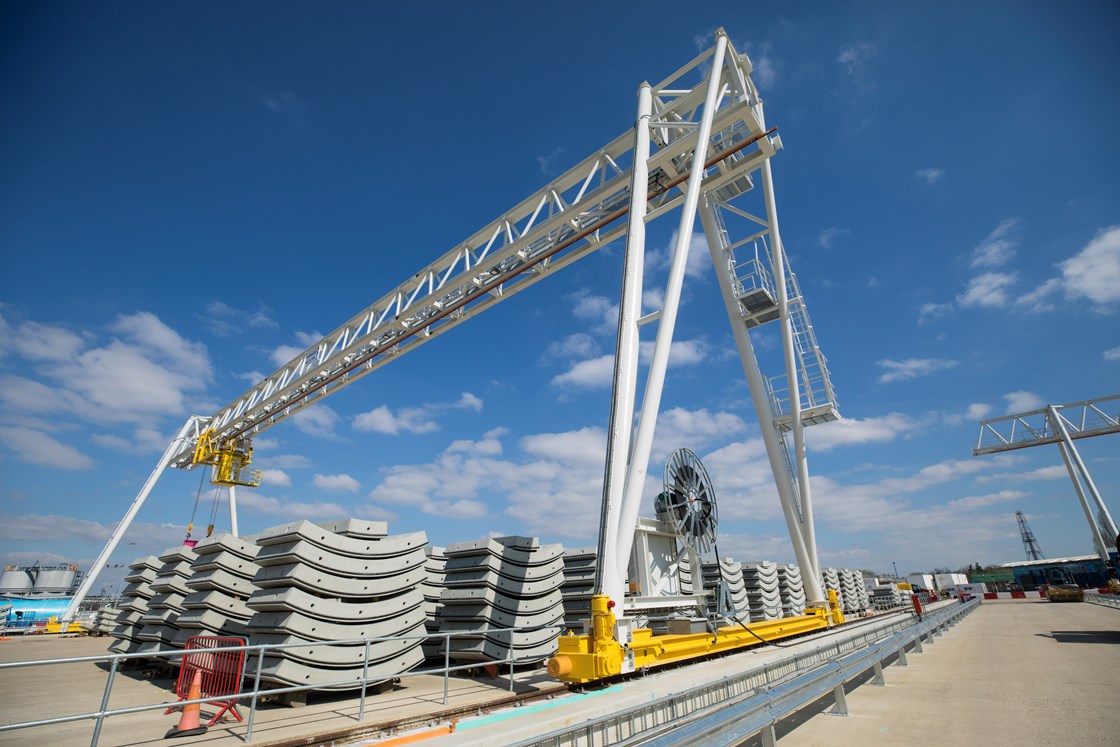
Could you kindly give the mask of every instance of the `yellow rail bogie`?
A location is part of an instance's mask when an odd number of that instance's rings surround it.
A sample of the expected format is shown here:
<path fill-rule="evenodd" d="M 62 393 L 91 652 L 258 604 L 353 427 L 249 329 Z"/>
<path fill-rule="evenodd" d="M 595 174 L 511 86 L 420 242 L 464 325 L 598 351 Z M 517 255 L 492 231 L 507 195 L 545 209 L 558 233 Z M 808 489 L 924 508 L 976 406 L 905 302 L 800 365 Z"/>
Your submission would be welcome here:
<path fill-rule="evenodd" d="M 633 630 L 630 643 L 625 646 L 613 638 L 616 620 L 607 597 L 597 595 L 592 598 L 591 613 L 591 633 L 586 635 L 567 635 L 559 637 L 558 652 L 547 662 L 550 676 L 570 684 L 579 684 L 605 679 L 620 674 L 628 654 L 633 653 L 633 670 L 640 670 L 749 647 L 821 630 L 844 621 L 835 592 L 829 591 L 829 608 L 809 608 L 804 615 L 739 625 L 721 626 L 714 632 L 656 635 L 648 627 Z"/>
<path fill-rule="evenodd" d="M 252 446 L 248 439 L 237 439 L 225 444 L 218 445 L 213 428 L 200 434 L 196 447 L 193 462 L 198 465 L 211 465 L 213 469 L 210 481 L 213 485 L 258 487 L 261 483 L 262 475 L 261 470 L 247 468 L 252 458 Z"/>

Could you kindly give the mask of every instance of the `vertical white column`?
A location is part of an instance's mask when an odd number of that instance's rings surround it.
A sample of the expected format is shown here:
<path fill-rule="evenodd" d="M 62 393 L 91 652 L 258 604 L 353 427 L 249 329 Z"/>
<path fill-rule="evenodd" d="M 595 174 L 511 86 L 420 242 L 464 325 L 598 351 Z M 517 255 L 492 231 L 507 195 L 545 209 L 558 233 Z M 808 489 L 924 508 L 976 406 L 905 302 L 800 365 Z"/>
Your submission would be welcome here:
<path fill-rule="evenodd" d="M 1076 449 L 1060 414 L 1051 405 L 1053 421 L 1060 429 L 1060 433 L 1085 483 L 1087 489 L 1105 525 L 1105 531 L 1111 534 L 1111 539 L 1115 539 L 1119 530 L 1093 481 L 1087 468 Z"/>
<path fill-rule="evenodd" d="M 619 520 L 627 466 L 629 460 L 639 361 L 639 327 L 643 284 L 646 217 L 648 202 L 648 162 L 650 151 L 650 135 L 649 124 L 652 112 L 651 86 L 645 82 L 639 88 L 630 197 L 630 205 L 619 315 L 604 481 L 603 507 L 601 512 L 596 591 L 614 600 L 620 614 L 625 589 L 628 552 L 618 561 Z"/>
<path fill-rule="evenodd" d="M 230 485 L 229 488 L 229 508 L 231 532 L 234 537 L 239 537 L 237 516 L 236 501 L 235 486 Z"/>
<path fill-rule="evenodd" d="M 791 424 L 794 446 L 794 459 L 797 471 L 798 489 L 801 505 L 801 520 L 800 527 L 810 560 L 812 573 L 819 577 L 821 573 L 817 552 L 811 495 L 804 438 L 804 429 L 801 418 L 799 369 L 789 312 L 784 250 L 780 235 L 770 162 L 768 158 L 762 165 L 762 174 L 764 197 L 770 231 L 772 258 L 780 315 L 780 327 L 789 389 Z"/>
<path fill-rule="evenodd" d="M 85 597 L 93 585 L 148 496 L 171 459 L 194 424 L 193 417 L 186 422 L 177 436 L 169 445 L 126 513 L 114 531 L 105 547 L 93 564 L 80 585 L 73 599 L 60 619 L 64 626 L 73 619 Z"/>
<path fill-rule="evenodd" d="M 703 113 L 698 127 L 696 145 L 666 288 L 664 303 L 642 400 L 642 406 L 626 478 L 618 529 L 617 554 L 611 560 L 620 566 L 621 573 L 625 574 L 641 500 L 663 388 L 690 242 L 702 185 L 707 149 L 711 134 L 712 124 L 721 92 L 727 37 L 722 32 L 718 35 L 711 63 Z"/>
<path fill-rule="evenodd" d="M 794 487 L 785 464 L 783 452 L 775 430 L 767 392 L 748 331 L 742 317 L 731 281 L 730 257 L 725 252 L 727 244 L 715 217 L 714 210 L 705 197 L 700 208 L 700 216 L 738 350 L 768 458 L 775 481 L 797 563 L 801 570 L 806 598 L 809 603 L 823 604 L 825 600 L 819 574 L 813 570 L 802 532 L 793 494 Z"/>

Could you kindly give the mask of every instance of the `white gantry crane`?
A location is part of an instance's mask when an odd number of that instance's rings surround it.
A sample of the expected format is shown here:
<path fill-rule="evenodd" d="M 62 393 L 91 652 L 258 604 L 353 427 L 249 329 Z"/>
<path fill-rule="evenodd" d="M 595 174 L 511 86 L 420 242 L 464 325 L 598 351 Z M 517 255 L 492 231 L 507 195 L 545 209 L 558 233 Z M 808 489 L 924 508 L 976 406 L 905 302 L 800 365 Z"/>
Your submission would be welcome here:
<path fill-rule="evenodd" d="M 1117 526 L 1074 444 L 1075 440 L 1093 436 L 1120 433 L 1120 394 L 1061 405 L 1050 405 L 1026 412 L 980 421 L 980 433 L 973 455 L 978 456 L 1056 443 L 1090 528 L 1093 544 L 1106 569 L 1111 566 L 1120 574 L 1120 557 L 1108 547 L 1119 539 Z M 1108 536 L 1107 542 L 1101 532 Z"/>
<path fill-rule="evenodd" d="M 829 375 L 781 242 L 770 162 L 782 141 L 766 127 L 761 97 L 750 78 L 751 62 L 736 52 L 722 28 L 713 47 L 656 85 L 641 84 L 636 126 L 602 147 L 405 280 L 210 417 L 190 417 L 168 447 L 85 578 L 63 620 L 69 622 L 164 470 L 211 467 L 213 483 L 229 487 L 230 527 L 237 534 L 236 486 L 260 484 L 260 473 L 250 468 L 254 436 L 626 234 L 624 275 L 605 474 L 597 592 L 621 603 L 641 495 L 643 490 L 695 218 L 699 214 L 742 362 L 768 455 L 810 604 L 825 605 L 817 556 L 803 427 L 839 418 Z M 640 312 L 646 223 L 681 208 L 663 309 L 643 318 Z M 771 321 L 780 325 L 785 373 L 770 379 L 762 376 L 748 332 Z M 639 327 L 659 324 L 636 427 Z"/>

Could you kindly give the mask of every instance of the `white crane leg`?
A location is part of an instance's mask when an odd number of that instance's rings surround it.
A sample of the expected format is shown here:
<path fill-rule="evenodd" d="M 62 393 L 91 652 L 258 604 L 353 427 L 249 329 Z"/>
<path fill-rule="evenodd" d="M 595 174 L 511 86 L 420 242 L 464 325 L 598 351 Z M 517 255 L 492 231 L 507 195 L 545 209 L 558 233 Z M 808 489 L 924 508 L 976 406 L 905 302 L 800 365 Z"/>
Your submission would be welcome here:
<path fill-rule="evenodd" d="M 617 547 L 619 539 L 619 519 L 632 435 L 639 363 L 639 326 L 643 284 L 646 217 L 648 201 L 648 160 L 650 152 L 650 134 L 649 123 L 652 113 L 652 97 L 650 85 L 644 82 L 639 88 L 628 228 L 620 305 L 604 482 L 603 505 L 600 521 L 599 558 L 629 557 L 619 555 Z M 598 562 L 596 592 L 616 601 L 620 612 L 626 584 L 626 566 L 613 562 Z"/>
<path fill-rule="evenodd" d="M 749 334 L 742 318 L 726 266 L 728 258 L 724 251 L 711 205 L 704 199 L 700 208 L 701 219 L 737 346 L 766 451 L 774 477 L 797 562 L 803 570 L 802 576 L 807 601 L 811 603 L 825 603 L 819 574 L 813 572 L 796 509 L 790 477 L 786 468 L 782 448 L 772 423 L 773 417 L 769 409 L 768 396 Z"/>
<path fill-rule="evenodd" d="M 177 436 L 169 445 L 121 521 L 80 585 L 73 599 L 60 619 L 64 628 L 73 619 L 85 597 L 106 565 L 115 549 L 171 459 L 178 449 L 180 443 L 184 441 L 194 422 L 193 418 L 187 421 Z"/>
<path fill-rule="evenodd" d="M 634 441 L 631 460 L 627 472 L 618 528 L 616 555 L 599 560 L 615 564 L 624 575 L 632 545 L 664 383 L 689 247 L 701 190 L 707 147 L 711 134 L 712 123 L 721 92 L 721 81 L 728 39 L 720 32 L 712 58 L 703 112 L 698 128 L 697 145 L 690 173 L 660 319 L 642 402 L 641 412 Z"/>
<path fill-rule="evenodd" d="M 771 238 L 772 259 L 780 318 L 780 327 L 789 389 L 791 424 L 794 446 L 794 458 L 797 471 L 798 489 L 801 505 L 801 521 L 799 525 L 809 557 L 811 572 L 816 577 L 821 577 L 821 570 L 817 553 L 815 530 L 801 410 L 799 373 L 788 303 L 784 249 L 780 236 L 770 161 L 768 158 L 761 167 L 765 203 Z"/>
<path fill-rule="evenodd" d="M 1077 473 L 1080 471 L 1083 476 L 1087 476 L 1087 472 L 1061 420 L 1053 406 L 1047 406 L 1048 416 L 1054 431 L 1062 436 L 1063 440 L 1058 443 L 1062 458 L 1079 499 L 1082 508 L 1090 527 L 1091 533 L 1097 550 L 1106 568 L 1110 566 L 1111 562 L 1108 556 L 1108 551 Z"/>

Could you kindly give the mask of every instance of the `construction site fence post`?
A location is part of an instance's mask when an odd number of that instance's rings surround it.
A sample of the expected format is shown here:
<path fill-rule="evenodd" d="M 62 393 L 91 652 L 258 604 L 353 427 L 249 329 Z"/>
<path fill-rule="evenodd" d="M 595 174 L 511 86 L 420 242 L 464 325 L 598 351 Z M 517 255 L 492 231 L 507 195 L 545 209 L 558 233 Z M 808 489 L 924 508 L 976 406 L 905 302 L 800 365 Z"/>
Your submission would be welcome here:
<path fill-rule="evenodd" d="M 105 716 L 104 715 L 108 707 L 111 692 L 116 673 L 118 669 L 120 659 L 115 655 L 111 661 L 110 668 L 98 716 L 96 720 L 91 741 L 91 747 L 97 747 L 98 742 Z"/>
<path fill-rule="evenodd" d="M 257 664 L 255 670 L 254 684 L 249 716 L 248 716 L 244 741 L 249 742 L 252 737 L 253 724 L 258 702 L 260 691 L 260 679 L 263 666 L 264 648 L 258 649 Z"/>
<path fill-rule="evenodd" d="M 362 682 L 358 721 L 364 721 L 365 710 L 368 681 L 368 676 L 369 660 L 371 641 L 366 640 L 364 650 L 363 665 Z"/>

